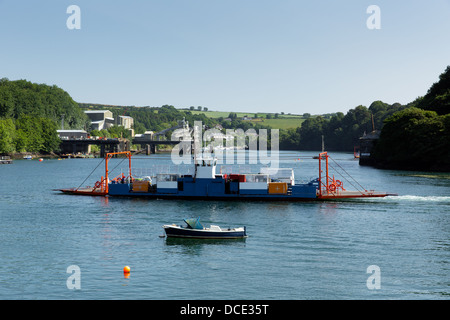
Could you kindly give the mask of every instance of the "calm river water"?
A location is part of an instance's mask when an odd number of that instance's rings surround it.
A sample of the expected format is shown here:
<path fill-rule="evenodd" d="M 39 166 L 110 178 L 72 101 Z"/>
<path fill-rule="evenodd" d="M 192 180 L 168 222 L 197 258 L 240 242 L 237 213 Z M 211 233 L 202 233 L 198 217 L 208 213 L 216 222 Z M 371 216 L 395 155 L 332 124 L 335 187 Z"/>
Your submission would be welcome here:
<path fill-rule="evenodd" d="M 331 153 L 332 157 L 365 188 L 398 193 L 398 197 L 347 201 L 292 203 L 270 203 L 146 200 L 72 196 L 56 193 L 52 189 L 79 186 L 99 163 L 101 159 L 35 160 L 21 160 L 0 167 L 0 299 L 289 299 L 448 299 L 450 295 L 450 176 L 446 174 L 432 174 L 383 170 L 359 166 L 352 154 Z M 182 223 L 183 218 L 200 217 L 204 225 L 246 226 L 249 237 L 242 241 L 170 241 L 161 237 L 163 224 Z M 317 154 L 306 152 L 281 152 L 281 166 L 295 168 L 296 180 L 307 180 L 318 176 L 317 160 L 305 158 Z M 134 160 L 133 165 L 139 168 L 171 164 L 169 155 L 159 154 Z M 68 266 L 79 266 L 79 289 L 68 289 L 67 281 L 71 274 Z M 85 184 L 92 185 L 103 174 L 101 165 Z M 131 267 L 131 275 L 125 279 L 122 270 L 127 265 Z M 353 188 L 344 181 L 344 188 Z M 113 158 L 111 166 L 120 161 Z"/>

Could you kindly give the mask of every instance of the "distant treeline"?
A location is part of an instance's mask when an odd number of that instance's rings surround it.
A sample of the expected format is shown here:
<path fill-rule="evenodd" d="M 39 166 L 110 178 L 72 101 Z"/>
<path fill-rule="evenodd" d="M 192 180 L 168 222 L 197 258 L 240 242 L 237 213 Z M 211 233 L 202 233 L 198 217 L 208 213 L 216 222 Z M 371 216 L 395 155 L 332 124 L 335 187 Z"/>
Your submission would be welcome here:
<path fill-rule="evenodd" d="M 299 128 L 291 129 L 281 132 L 280 141 L 280 149 L 297 150 L 321 150 L 323 135 L 325 149 L 331 151 L 353 151 L 354 147 L 359 145 L 359 137 L 374 130 L 381 130 L 380 138 L 373 151 L 372 155 L 378 167 L 400 169 L 450 171 L 450 66 L 448 66 L 437 82 L 432 85 L 425 96 L 419 97 L 414 101 L 406 105 L 396 104 L 390 105 L 381 101 L 375 101 L 369 107 L 359 106 L 350 110 L 345 115 L 339 111 L 329 119 L 319 116 L 306 119 Z"/>
<path fill-rule="evenodd" d="M 450 66 L 439 76 L 439 81 L 433 84 L 425 95 L 406 105 L 396 103 L 391 105 L 380 101 L 373 102 L 369 107 L 358 106 L 345 113 L 339 112 L 322 116 L 309 116 L 300 127 L 294 129 L 280 130 L 280 150 L 321 150 L 323 136 L 325 149 L 331 151 L 352 151 L 359 143 L 359 137 L 376 129 L 382 132 L 373 154 L 378 166 L 389 168 L 405 168 L 425 170 L 450 170 Z M 143 133 L 148 130 L 156 132 L 176 126 L 178 121 L 184 118 L 192 126 L 195 121 L 201 121 L 208 129 L 219 125 L 225 129 L 271 129 L 260 122 L 244 121 L 230 113 L 229 119 L 208 117 L 204 114 L 194 114 L 189 110 L 180 110 L 170 105 L 159 107 L 146 107 L 79 104 L 72 99 L 68 93 L 58 87 L 32 83 L 25 80 L 11 81 L 3 77 L 0 81 L 0 153 L 26 152 L 50 152 L 58 150 L 60 141 L 56 133 L 64 116 L 64 129 L 88 129 L 90 123 L 83 111 L 87 109 L 107 109 L 112 112 L 115 119 L 122 115 L 134 117 L 134 128 L 136 133 Z M 102 132 L 96 134 L 115 136 L 123 135 L 124 131 L 117 128 Z"/>
<path fill-rule="evenodd" d="M 213 119 L 207 117 L 203 114 L 194 115 L 190 112 L 179 110 L 170 105 L 164 105 L 161 107 L 153 107 L 145 106 L 141 107 L 131 106 L 114 106 L 108 105 L 80 103 L 79 106 L 84 110 L 108 110 L 112 112 L 114 119 L 119 119 L 119 116 L 129 116 L 133 118 L 134 122 L 134 127 L 135 133 L 143 133 L 146 131 L 152 131 L 157 132 L 176 126 L 178 121 L 184 118 L 192 126 L 195 121 L 202 121 L 203 124 L 211 126 L 215 125 L 217 122 Z"/>
<path fill-rule="evenodd" d="M 93 110 L 110 110 L 116 120 L 120 116 L 131 116 L 134 120 L 134 125 L 135 133 L 143 133 L 149 131 L 158 132 L 176 126 L 178 122 L 183 119 L 189 122 L 191 128 L 195 121 L 200 121 L 208 128 L 213 128 L 219 124 L 225 129 L 231 129 L 240 128 L 245 131 L 251 128 L 257 129 L 266 128 L 270 128 L 259 123 L 254 123 L 247 121 L 243 121 L 235 117 L 228 121 L 223 118 L 211 118 L 202 113 L 200 114 L 194 114 L 190 111 L 177 109 L 171 105 L 164 105 L 160 107 L 152 107 L 146 106 L 142 107 L 128 106 L 114 106 L 108 105 L 79 103 L 80 107 L 84 110 L 90 109 Z"/>
<path fill-rule="evenodd" d="M 348 111 L 345 115 L 341 112 L 338 112 L 329 119 L 321 116 L 311 117 L 305 120 L 299 128 L 285 130 L 280 133 L 280 149 L 285 150 L 321 150 L 322 146 L 322 135 L 325 149 L 329 151 L 353 151 L 355 146 L 359 146 L 359 138 L 375 129 L 381 129 L 384 120 L 396 112 L 404 109 L 408 107 L 397 103 L 392 105 L 379 101 L 375 101 L 368 108 L 360 105 L 355 108 Z"/>
<path fill-rule="evenodd" d="M 63 114 L 66 129 L 70 128 L 83 129 L 88 122 L 87 118 L 76 102 L 72 99 L 68 93 L 56 86 L 50 86 L 43 84 L 37 84 L 25 80 L 9 81 L 7 78 L 0 79 L 0 153 L 27 152 L 51 152 L 58 149 L 60 142 L 56 130 L 60 125 Z"/>

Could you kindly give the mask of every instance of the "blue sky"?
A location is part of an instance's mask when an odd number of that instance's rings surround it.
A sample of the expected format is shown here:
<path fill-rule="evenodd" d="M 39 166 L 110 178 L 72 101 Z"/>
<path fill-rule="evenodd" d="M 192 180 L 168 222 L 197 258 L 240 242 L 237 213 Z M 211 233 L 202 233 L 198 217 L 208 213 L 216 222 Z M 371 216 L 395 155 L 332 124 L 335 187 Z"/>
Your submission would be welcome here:
<path fill-rule="evenodd" d="M 67 91 L 77 102 L 98 103 L 117 105 L 156 106 L 171 104 L 178 108 L 200 106 L 219 111 L 274 112 L 318 114 L 350 110 L 360 104 L 368 106 L 375 100 L 407 103 L 424 94 L 450 63 L 450 0 L 412 0 L 382 1 L 344 0 L 340 1 L 260 0 L 147 0 L 138 1 L 90 0 L 44 0 L 38 1 L 0 0 L 0 76 L 14 80 L 21 79 L 58 86 Z M 81 30 L 69 30 L 66 25 L 67 7 L 73 4 L 81 8 Z M 381 30 L 369 30 L 366 25 L 368 5 L 378 5 L 381 13 Z"/>

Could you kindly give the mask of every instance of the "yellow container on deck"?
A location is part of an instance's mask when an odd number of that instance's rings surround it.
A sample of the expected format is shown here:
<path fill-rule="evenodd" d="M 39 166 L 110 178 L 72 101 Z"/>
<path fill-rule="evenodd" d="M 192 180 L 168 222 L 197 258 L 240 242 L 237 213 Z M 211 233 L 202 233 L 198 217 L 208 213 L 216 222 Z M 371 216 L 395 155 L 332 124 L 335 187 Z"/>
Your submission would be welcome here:
<path fill-rule="evenodd" d="M 287 183 L 285 182 L 270 182 L 269 184 L 268 193 L 271 194 L 286 194 L 287 192 Z"/>
<path fill-rule="evenodd" d="M 133 184 L 133 192 L 148 192 L 149 188 L 149 182 L 147 181 L 134 181 Z"/>

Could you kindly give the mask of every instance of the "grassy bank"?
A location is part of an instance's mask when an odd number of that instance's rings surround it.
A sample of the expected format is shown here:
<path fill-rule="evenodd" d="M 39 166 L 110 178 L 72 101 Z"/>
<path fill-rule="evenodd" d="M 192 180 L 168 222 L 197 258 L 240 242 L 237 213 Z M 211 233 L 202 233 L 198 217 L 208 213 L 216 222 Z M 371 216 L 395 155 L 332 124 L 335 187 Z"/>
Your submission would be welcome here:
<path fill-rule="evenodd" d="M 259 113 L 239 112 L 235 112 L 238 119 L 241 119 L 245 117 L 252 118 L 249 120 L 242 120 L 255 123 L 259 123 L 265 126 L 269 126 L 275 129 L 285 129 L 301 127 L 301 125 L 305 119 L 300 115 L 293 115 L 279 114 L 276 119 L 274 113 Z M 189 110 L 192 114 L 196 115 L 203 114 L 207 117 L 216 119 L 221 118 L 227 118 L 231 113 L 227 111 L 207 111 Z M 270 119 L 267 119 L 267 115 L 269 115 Z M 254 116 L 257 115 L 257 118 Z"/>

